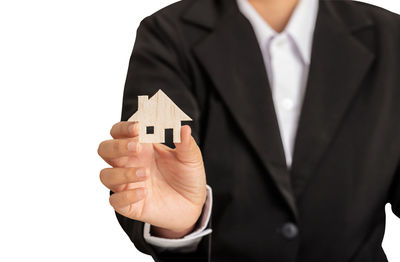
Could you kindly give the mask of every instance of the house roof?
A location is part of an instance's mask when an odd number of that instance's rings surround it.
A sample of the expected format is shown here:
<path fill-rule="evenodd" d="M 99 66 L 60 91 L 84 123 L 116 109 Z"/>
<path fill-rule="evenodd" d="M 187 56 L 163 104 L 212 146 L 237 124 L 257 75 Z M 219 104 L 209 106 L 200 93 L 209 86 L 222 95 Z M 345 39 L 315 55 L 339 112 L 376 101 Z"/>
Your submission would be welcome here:
<path fill-rule="evenodd" d="M 191 121 L 192 119 L 181 110 L 160 88 L 156 94 L 146 101 L 144 101 L 142 108 L 138 109 L 135 114 L 130 117 L 128 121 L 147 121 L 145 122 L 157 121 L 161 122 L 168 126 L 172 123 L 169 122 L 182 121 Z M 140 101 L 140 97 L 143 97 L 143 99 L 147 99 L 149 96 L 138 96 Z"/>

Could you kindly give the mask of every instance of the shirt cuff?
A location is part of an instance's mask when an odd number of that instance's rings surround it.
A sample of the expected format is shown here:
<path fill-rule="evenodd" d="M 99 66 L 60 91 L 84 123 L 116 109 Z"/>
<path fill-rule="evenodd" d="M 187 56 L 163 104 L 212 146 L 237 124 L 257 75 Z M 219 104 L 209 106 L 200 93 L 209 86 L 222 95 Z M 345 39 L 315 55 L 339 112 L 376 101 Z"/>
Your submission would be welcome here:
<path fill-rule="evenodd" d="M 202 213 L 200 217 L 196 227 L 193 232 L 179 239 L 171 239 L 153 236 L 150 233 L 150 229 L 151 225 L 147 223 L 144 224 L 144 238 L 147 243 L 153 245 L 156 251 L 160 252 L 164 251 L 187 252 L 191 252 L 195 251 L 203 236 L 210 234 L 212 231 L 212 229 L 206 229 L 210 219 L 212 207 L 212 191 L 211 187 L 207 185 L 206 187 L 207 195 L 205 203 L 203 207 Z"/>

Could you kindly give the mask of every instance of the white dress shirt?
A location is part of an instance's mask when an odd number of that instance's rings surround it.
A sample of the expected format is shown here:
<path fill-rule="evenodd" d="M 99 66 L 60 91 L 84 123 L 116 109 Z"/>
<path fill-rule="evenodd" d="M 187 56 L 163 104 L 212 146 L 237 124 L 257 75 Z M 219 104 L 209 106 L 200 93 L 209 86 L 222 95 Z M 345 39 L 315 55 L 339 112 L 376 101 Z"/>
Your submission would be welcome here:
<path fill-rule="evenodd" d="M 296 132 L 308 76 L 314 32 L 318 10 L 319 0 L 300 0 L 283 32 L 279 33 L 273 30 L 255 9 L 247 0 L 236 0 L 239 10 L 249 21 L 254 31 L 261 50 L 269 81 L 285 154 L 287 166 L 290 168 L 292 163 L 292 157 Z M 200 221 L 198 228 L 192 233 L 181 239 L 168 239 L 155 237 L 150 235 L 150 225 L 145 223 L 144 232 L 144 237 L 146 241 L 160 250 L 168 249 L 183 252 L 191 251 L 196 249 L 198 244 L 204 235 L 211 233 L 210 229 L 204 230 L 209 221 L 211 212 L 212 200 L 211 188 L 207 186 L 207 199 Z"/>

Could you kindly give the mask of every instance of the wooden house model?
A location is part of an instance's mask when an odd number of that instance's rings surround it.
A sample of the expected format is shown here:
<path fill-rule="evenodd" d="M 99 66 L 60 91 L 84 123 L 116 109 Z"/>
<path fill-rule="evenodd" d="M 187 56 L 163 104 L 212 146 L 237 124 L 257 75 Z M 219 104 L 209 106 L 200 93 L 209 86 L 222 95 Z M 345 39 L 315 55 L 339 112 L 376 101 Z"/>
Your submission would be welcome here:
<path fill-rule="evenodd" d="M 173 143 L 180 143 L 180 137 L 181 121 L 191 121 L 192 119 L 183 112 L 162 90 L 160 90 L 149 99 L 148 96 L 138 96 L 138 109 L 127 121 L 138 122 L 139 126 L 139 143 L 165 143 L 165 129 L 173 129 Z"/>

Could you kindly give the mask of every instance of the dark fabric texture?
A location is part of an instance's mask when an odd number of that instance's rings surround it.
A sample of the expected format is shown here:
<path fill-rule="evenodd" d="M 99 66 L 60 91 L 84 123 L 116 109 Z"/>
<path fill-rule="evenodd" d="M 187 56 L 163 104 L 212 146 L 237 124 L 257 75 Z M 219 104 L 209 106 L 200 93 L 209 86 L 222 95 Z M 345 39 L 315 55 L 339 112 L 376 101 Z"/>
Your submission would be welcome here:
<path fill-rule="evenodd" d="M 349 1 L 321 1 L 316 26 L 308 81 L 296 138 L 292 169 L 287 167 L 271 93 L 260 49 L 249 21 L 240 13 L 234 0 L 183 0 L 146 17 L 139 26 L 126 80 L 121 120 L 127 120 L 137 109 L 137 95 L 151 95 L 161 88 L 185 112 L 194 120 L 190 125 L 203 154 L 207 176 L 207 183 L 212 187 L 214 202 L 210 226 L 214 232 L 202 240 L 196 252 L 185 254 L 170 252 L 157 253 L 143 238 L 143 224 L 117 214 L 118 221 L 138 250 L 151 255 L 158 262 L 183 261 L 241 262 L 245 261 L 310 262 L 382 262 L 387 260 L 381 245 L 385 227 L 385 204 L 391 203 L 395 215 L 400 216 L 400 16 L 372 5 Z"/>

